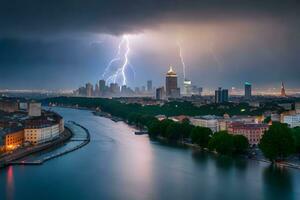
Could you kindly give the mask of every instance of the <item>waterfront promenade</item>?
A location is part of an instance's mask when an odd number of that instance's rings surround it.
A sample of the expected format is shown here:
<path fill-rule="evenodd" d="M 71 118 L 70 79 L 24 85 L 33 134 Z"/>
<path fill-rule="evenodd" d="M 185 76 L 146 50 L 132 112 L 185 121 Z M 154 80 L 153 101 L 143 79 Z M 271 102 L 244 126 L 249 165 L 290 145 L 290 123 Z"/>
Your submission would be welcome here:
<path fill-rule="evenodd" d="M 60 136 L 60 137 L 50 142 L 36 146 L 26 148 L 17 150 L 11 154 L 8 155 L 0 159 L 3 167 L 10 165 L 38 165 L 42 164 L 47 161 L 53 159 L 71 152 L 76 150 L 84 146 L 89 143 L 90 139 L 89 133 L 87 129 L 80 125 L 74 122 L 66 123 L 66 127 L 64 132 Z M 68 144 L 73 142 L 71 141 L 77 141 L 76 145 L 67 145 L 68 147 L 64 149 L 64 145 Z M 78 134 L 84 134 L 84 138 L 78 138 Z"/>

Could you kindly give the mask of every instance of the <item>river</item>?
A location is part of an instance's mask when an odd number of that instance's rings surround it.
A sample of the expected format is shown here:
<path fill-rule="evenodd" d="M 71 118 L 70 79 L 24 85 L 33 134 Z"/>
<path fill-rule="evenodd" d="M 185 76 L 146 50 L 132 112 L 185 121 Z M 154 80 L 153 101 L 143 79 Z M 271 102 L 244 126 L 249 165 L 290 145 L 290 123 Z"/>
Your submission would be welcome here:
<path fill-rule="evenodd" d="M 109 119 L 95 116 L 89 111 L 63 108 L 55 108 L 54 110 L 62 115 L 65 119 L 74 121 L 86 127 L 91 135 L 91 143 L 78 150 L 63 156 L 46 162 L 42 165 L 34 166 L 11 166 L 0 170 L 0 199 L 31 199 L 41 199 L 45 200 L 60 199 L 82 199 L 86 200 L 113 199 L 131 200 L 136 199 L 195 199 L 209 200 L 218 199 L 242 200 L 258 199 L 300 199 L 300 170 L 270 167 L 269 164 L 251 160 L 224 158 L 186 148 L 181 148 L 165 145 L 152 141 L 145 135 L 137 136 L 133 134 L 134 129 L 122 122 L 114 122 Z"/>

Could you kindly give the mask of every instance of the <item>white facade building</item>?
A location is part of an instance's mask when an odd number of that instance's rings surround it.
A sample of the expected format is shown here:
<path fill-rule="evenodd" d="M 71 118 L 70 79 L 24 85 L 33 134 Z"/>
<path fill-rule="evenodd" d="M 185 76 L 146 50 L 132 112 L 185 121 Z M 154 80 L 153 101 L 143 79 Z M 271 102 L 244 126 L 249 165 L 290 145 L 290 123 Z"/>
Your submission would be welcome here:
<path fill-rule="evenodd" d="M 300 114 L 295 114 L 297 115 L 287 115 L 283 116 L 283 123 L 289 124 L 287 125 L 291 128 L 293 128 L 299 126 L 300 128 Z"/>
<path fill-rule="evenodd" d="M 211 129 L 213 133 L 218 132 L 219 130 L 219 120 L 223 118 L 217 116 L 211 115 L 207 115 L 205 116 L 201 116 L 190 118 L 190 120 L 191 124 L 195 126 L 199 126 L 209 128 Z"/>
<path fill-rule="evenodd" d="M 51 140 L 59 136 L 60 130 L 59 124 L 53 124 L 55 125 L 37 127 L 25 128 L 24 130 L 25 142 L 29 142 L 33 144 L 38 144 L 46 142 Z"/>

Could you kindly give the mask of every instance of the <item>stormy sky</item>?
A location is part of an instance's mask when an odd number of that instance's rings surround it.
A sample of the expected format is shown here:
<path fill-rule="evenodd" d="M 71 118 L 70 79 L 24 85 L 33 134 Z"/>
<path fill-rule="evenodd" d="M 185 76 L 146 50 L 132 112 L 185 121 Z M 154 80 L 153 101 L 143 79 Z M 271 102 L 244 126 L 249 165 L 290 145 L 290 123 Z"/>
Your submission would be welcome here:
<path fill-rule="evenodd" d="M 73 89 L 88 82 L 94 83 L 101 78 L 108 63 L 116 54 L 123 35 L 128 35 L 130 46 L 129 60 L 130 64 L 126 69 L 127 82 L 130 87 L 145 85 L 146 80 L 151 79 L 155 86 L 163 85 L 164 75 L 169 65 L 173 65 L 179 76 L 180 83 L 183 79 L 183 71 L 179 55 L 178 44 L 180 44 L 186 67 L 186 78 L 191 80 L 195 84 L 204 88 L 225 87 L 242 87 L 243 82 L 247 81 L 252 82 L 255 87 L 280 87 L 280 82 L 284 81 L 288 88 L 300 88 L 300 16 L 300 3 L 295 0 L 258 0 L 108 0 L 62 0 L 58 1 L 50 0 L 0 0 L 0 89 Z M 110 73 L 122 64 L 121 60 L 113 66 Z"/>

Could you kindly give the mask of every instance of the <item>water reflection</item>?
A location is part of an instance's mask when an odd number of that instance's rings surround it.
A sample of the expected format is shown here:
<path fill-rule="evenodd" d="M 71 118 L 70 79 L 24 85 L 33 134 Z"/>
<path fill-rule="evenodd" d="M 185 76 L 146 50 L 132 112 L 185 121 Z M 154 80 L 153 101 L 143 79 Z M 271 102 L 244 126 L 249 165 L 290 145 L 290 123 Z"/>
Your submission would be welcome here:
<path fill-rule="evenodd" d="M 290 173 L 288 169 L 271 165 L 270 166 L 264 169 L 263 173 L 264 189 L 264 193 L 265 199 L 286 199 L 284 200 L 294 199 L 293 188 L 292 179 Z"/>
<path fill-rule="evenodd" d="M 6 196 L 7 200 L 11 200 L 13 199 L 14 189 L 14 182 L 13 171 L 13 167 L 11 166 L 10 165 L 7 169 L 6 187 Z"/>

